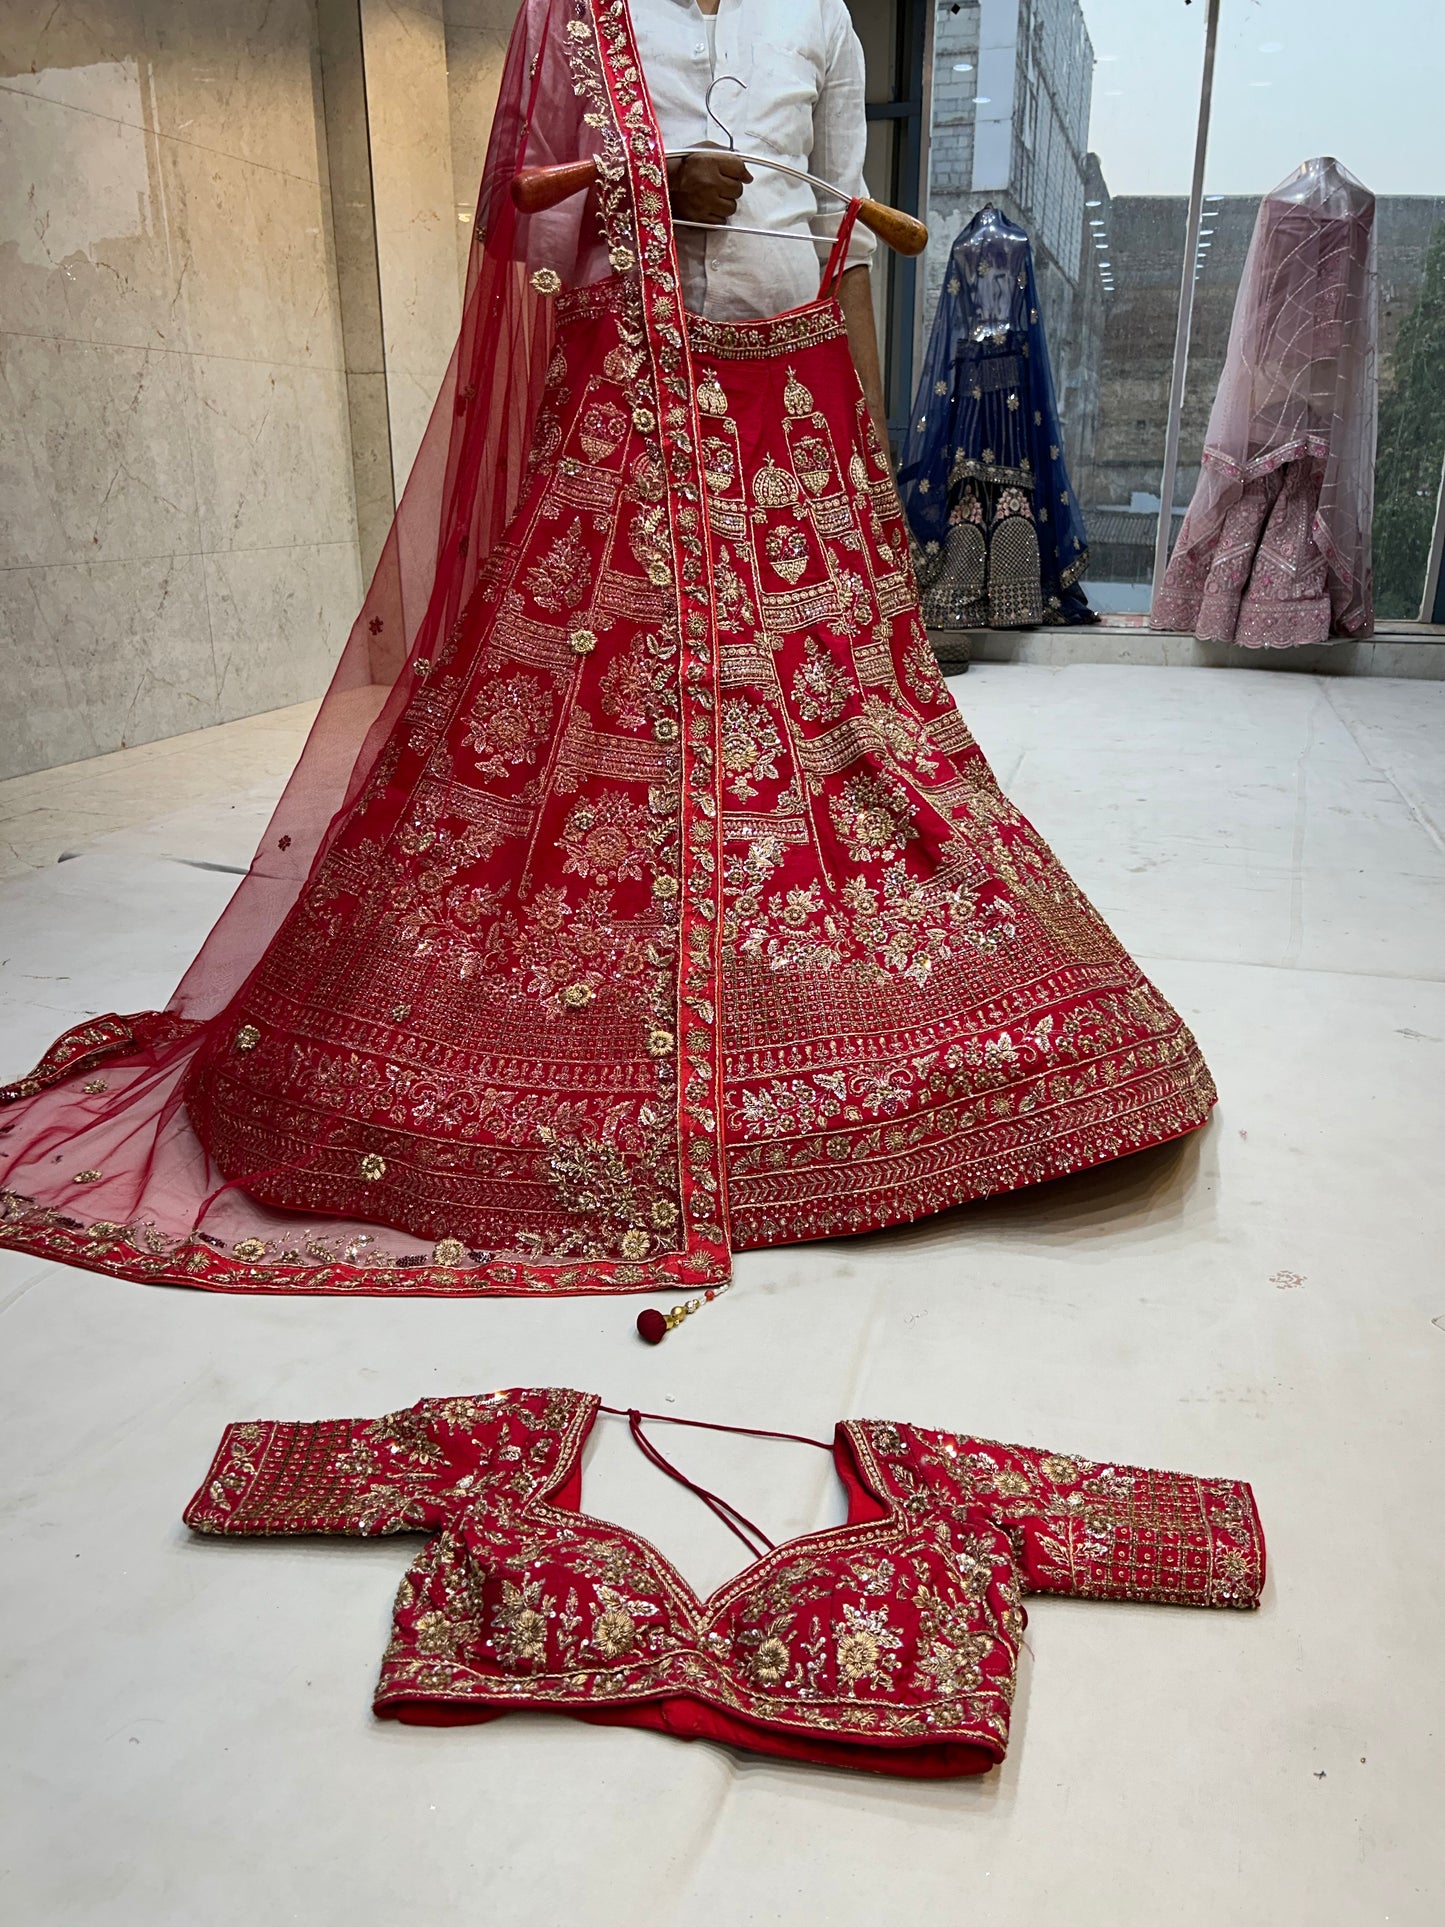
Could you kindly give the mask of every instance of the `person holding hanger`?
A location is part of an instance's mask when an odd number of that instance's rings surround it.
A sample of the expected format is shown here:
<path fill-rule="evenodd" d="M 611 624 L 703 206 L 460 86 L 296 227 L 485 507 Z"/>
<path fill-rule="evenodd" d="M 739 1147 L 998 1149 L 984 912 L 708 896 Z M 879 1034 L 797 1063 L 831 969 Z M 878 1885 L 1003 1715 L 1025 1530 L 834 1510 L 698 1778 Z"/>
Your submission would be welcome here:
<path fill-rule="evenodd" d="M 630 0 L 639 53 L 666 149 L 718 144 L 717 154 L 688 155 L 669 166 L 673 217 L 717 228 L 716 234 L 683 227 L 676 236 L 686 307 L 710 319 L 737 320 L 769 316 L 810 302 L 842 207 L 785 174 L 750 167 L 726 145 L 771 157 L 833 183 L 849 195 L 866 196 L 863 167 L 866 140 L 864 58 L 844 0 Z M 877 243 L 860 225 L 854 231 L 838 291 L 853 358 L 882 449 L 888 449 L 887 421 L 869 268 Z M 817 254 L 793 240 L 729 230 L 730 226 L 811 232 L 818 238 Z"/>

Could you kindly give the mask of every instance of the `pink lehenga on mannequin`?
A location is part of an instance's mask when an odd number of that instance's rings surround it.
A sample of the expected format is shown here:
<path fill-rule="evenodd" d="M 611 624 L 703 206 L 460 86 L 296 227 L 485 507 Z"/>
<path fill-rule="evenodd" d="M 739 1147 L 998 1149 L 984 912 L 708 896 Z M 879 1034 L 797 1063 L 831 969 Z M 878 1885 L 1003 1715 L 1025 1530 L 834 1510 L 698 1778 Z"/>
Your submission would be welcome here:
<path fill-rule="evenodd" d="M 766 321 L 712 322 L 683 312 L 660 143 L 624 0 L 526 0 L 512 42 L 481 196 L 462 333 L 383 558 L 311 737 L 244 881 L 166 1010 L 83 1023 L 0 1098 L 0 1241 L 129 1277 L 243 1291 L 588 1292 L 721 1284 L 733 1249 L 865 1230 L 1087 1166 L 1194 1130 L 1215 1096 L 1195 1041 L 997 786 L 928 652 L 897 498 L 859 387 L 833 286 L 855 203 L 817 300 Z M 512 187 L 522 169 L 576 164 L 591 184 L 545 214 L 519 214 Z"/>
<path fill-rule="evenodd" d="M 1223 373 L 1211 412 L 1199 481 L 1150 616 L 1153 627 L 1254 647 L 1282 647 L 1369 636 L 1373 630 L 1371 551 L 1377 386 L 1374 195 L 1329 158 L 1309 161 L 1263 201 L 1240 284 Z"/>

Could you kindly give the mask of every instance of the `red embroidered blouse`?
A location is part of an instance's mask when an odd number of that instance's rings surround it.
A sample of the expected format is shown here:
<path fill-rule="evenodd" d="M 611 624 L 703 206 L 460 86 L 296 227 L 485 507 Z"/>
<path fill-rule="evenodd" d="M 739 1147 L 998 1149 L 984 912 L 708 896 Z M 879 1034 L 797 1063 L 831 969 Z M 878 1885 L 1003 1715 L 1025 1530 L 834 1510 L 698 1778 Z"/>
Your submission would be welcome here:
<path fill-rule="evenodd" d="M 768 1549 L 704 1600 L 646 1539 L 579 1510 L 582 1447 L 600 1409 L 597 1397 L 569 1390 L 522 1389 L 430 1401 L 376 1419 L 231 1425 L 185 1521 L 203 1534 L 432 1533 L 402 1583 L 375 1700 L 377 1714 L 418 1723 L 477 1722 L 521 1706 L 566 1711 L 588 1721 L 646 1726 L 800 1759 L 925 1778 L 984 1772 L 1004 1756 L 1026 1593 L 1248 1608 L 1259 1603 L 1265 1547 L 1249 1485 L 1093 1461 L 878 1420 L 839 1423 L 831 1449 L 849 1498 L 848 1522 Z"/>

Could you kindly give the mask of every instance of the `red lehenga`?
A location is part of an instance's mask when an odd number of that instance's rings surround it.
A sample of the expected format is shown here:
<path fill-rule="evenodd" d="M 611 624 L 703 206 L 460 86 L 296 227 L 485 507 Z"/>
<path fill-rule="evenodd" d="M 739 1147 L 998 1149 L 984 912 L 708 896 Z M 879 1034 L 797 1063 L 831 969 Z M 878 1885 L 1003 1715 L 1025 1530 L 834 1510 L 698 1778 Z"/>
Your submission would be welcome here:
<path fill-rule="evenodd" d="M 467 1293 L 636 1290 L 725 1280 L 731 1250 L 873 1229 L 1108 1160 L 1197 1128 L 1215 1095 L 1194 1040 L 998 787 L 944 688 L 921 623 L 903 523 L 831 293 L 774 320 L 718 324 L 683 314 L 657 134 L 623 1 L 528 0 L 514 37 L 483 185 L 462 335 L 385 553 L 317 724 L 248 874 L 166 1010 L 80 1025 L 3 1098 L 0 1242 L 133 1278 L 239 1290 Z M 546 215 L 517 215 L 509 189 L 521 166 L 592 157 L 599 185 Z"/>

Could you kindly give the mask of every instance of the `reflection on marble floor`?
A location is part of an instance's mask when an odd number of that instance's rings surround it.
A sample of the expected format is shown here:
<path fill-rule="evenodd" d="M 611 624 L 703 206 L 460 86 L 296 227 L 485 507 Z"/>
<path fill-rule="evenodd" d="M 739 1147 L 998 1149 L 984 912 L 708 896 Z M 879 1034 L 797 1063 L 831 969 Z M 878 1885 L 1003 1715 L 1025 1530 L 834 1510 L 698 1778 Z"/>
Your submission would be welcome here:
<path fill-rule="evenodd" d="M 1434 1924 L 1445 1910 L 1438 1854 L 1441 1544 L 1432 1527 L 1445 1501 L 1445 1186 L 1445 685 L 1192 670 L 982 665 L 953 687 L 1002 780 L 1197 1032 L 1222 1090 L 1216 1119 L 1196 1138 L 1080 1177 L 865 1238 L 742 1256 L 735 1291 L 653 1352 L 632 1336 L 635 1302 L 251 1301 L 141 1288 L 0 1254 L 0 1430 L 12 1489 L 0 1579 L 10 1656 L 1 1729 L 20 1791 L 0 1823 L 17 1919 L 230 1927 L 266 1914 L 317 1922 L 490 1913 L 507 1922 L 857 1924 L 917 1920 L 1129 1926 Z M 433 1392 L 546 1381 L 595 1387 L 617 1403 L 819 1434 L 842 1412 L 901 1416 L 1116 1458 L 1252 1478 L 1270 1539 L 1271 1581 L 1255 1617 L 1034 1601 L 1008 1763 L 982 1781 L 913 1786 L 765 1761 L 651 1735 L 522 1717 L 445 1733 L 372 1724 L 367 1699 L 402 1547 L 190 1543 L 177 1521 L 226 1419 L 377 1412 Z M 0 1073 L 23 1069 L 57 1030 L 86 1012 L 162 1001 L 235 883 L 310 717 L 301 709 L 0 785 L 11 855 L 0 899 Z M 831 1521 L 838 1492 L 802 1451 L 687 1433 L 673 1455 L 777 1537 Z M 700 1583 L 734 1569 L 738 1551 L 712 1517 L 607 1436 L 588 1465 L 587 1504 L 642 1529 Z"/>

